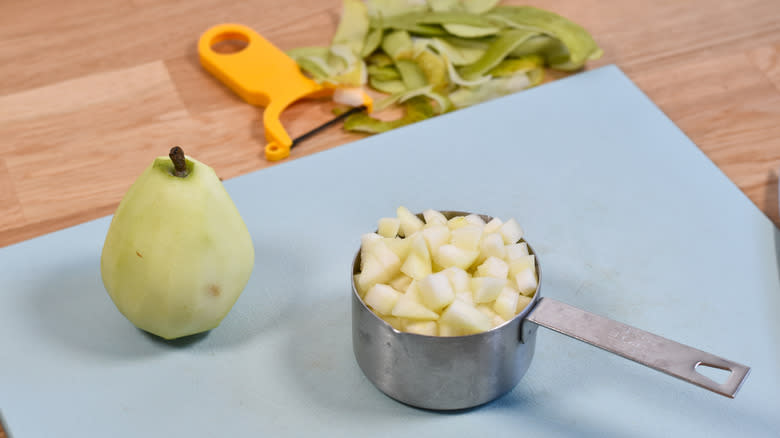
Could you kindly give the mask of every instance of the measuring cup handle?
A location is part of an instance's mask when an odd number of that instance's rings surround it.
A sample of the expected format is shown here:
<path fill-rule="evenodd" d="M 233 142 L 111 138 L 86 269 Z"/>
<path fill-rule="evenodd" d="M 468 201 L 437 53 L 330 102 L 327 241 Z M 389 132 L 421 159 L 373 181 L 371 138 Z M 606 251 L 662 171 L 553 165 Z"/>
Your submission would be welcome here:
<path fill-rule="evenodd" d="M 528 321 L 587 343 L 727 397 L 733 399 L 751 369 L 746 366 L 647 332 L 548 298 L 541 298 L 527 318 Z M 731 372 L 723 385 L 696 371 L 699 366 L 707 366 Z"/>

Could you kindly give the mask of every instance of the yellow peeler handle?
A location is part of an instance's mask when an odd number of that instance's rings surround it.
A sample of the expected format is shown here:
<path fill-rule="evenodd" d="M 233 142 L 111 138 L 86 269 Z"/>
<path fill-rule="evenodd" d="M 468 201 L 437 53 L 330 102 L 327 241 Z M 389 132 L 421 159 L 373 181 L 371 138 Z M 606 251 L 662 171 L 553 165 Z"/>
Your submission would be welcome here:
<path fill-rule="evenodd" d="M 198 42 L 198 50 L 201 64 L 208 71 L 250 104 L 265 107 L 263 118 L 266 138 L 268 142 L 265 149 L 266 158 L 273 161 L 283 159 L 289 155 L 292 140 L 279 120 L 280 113 L 295 101 L 307 97 L 326 97 L 333 93 L 334 89 L 324 87 L 303 75 L 295 61 L 256 32 L 244 25 L 227 23 L 214 26 L 203 33 Z M 246 43 L 246 47 L 241 51 L 233 53 L 219 53 L 213 50 L 214 45 L 225 40 L 238 40 Z"/>

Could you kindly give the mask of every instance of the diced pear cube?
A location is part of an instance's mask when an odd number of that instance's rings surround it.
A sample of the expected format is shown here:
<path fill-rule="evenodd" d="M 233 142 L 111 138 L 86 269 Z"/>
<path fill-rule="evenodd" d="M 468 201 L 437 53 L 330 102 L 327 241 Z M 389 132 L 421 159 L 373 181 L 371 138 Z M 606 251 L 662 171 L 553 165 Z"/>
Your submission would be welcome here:
<path fill-rule="evenodd" d="M 470 291 L 466 290 L 465 291 L 457 292 L 455 294 L 455 298 L 456 300 L 460 300 L 469 304 L 475 304 L 473 299 L 473 295 Z"/>
<path fill-rule="evenodd" d="M 391 312 L 393 316 L 417 320 L 435 320 L 439 318 L 439 314 L 429 309 L 422 304 L 419 295 L 419 290 L 417 287 L 416 282 L 412 282 L 404 294 L 399 298 Z"/>
<path fill-rule="evenodd" d="M 458 300 L 454 300 L 446 309 L 442 314 L 440 318 L 441 323 L 463 331 L 466 335 L 485 331 L 491 329 L 491 320 L 485 315 L 473 306 Z"/>
<path fill-rule="evenodd" d="M 400 219 L 396 218 L 381 218 L 378 222 L 378 229 L 377 233 L 383 237 L 396 237 L 399 231 L 400 227 Z"/>
<path fill-rule="evenodd" d="M 523 295 L 519 295 L 516 309 L 515 313 L 518 314 L 524 310 L 532 300 L 532 297 L 530 297 Z"/>
<path fill-rule="evenodd" d="M 470 277 L 468 273 L 464 270 L 460 268 L 456 267 L 449 267 L 443 271 L 450 281 L 454 291 L 456 294 L 461 292 L 468 291 L 470 292 Z"/>
<path fill-rule="evenodd" d="M 383 240 L 372 243 L 372 251 L 370 251 L 369 256 L 373 256 L 382 263 L 385 267 L 394 267 L 399 268 L 401 264 L 401 258 L 391 250 Z"/>
<path fill-rule="evenodd" d="M 477 269 L 477 275 L 481 277 L 507 278 L 509 271 L 508 265 L 501 259 L 490 255 Z"/>
<path fill-rule="evenodd" d="M 370 287 L 371 287 L 379 282 L 374 277 L 370 277 L 365 269 L 357 276 L 356 285 L 356 289 L 361 298 L 363 298 Z"/>
<path fill-rule="evenodd" d="M 417 283 L 421 301 L 425 306 L 432 310 L 437 311 L 445 307 L 454 301 L 455 295 L 449 280 L 444 272 L 441 272 L 429 275 Z"/>
<path fill-rule="evenodd" d="M 440 247 L 438 252 L 434 254 L 434 259 L 438 265 L 445 269 L 451 267 L 457 267 L 466 271 L 471 266 L 479 255 L 479 251 L 470 251 L 459 248 L 451 244 L 447 244 Z"/>
<path fill-rule="evenodd" d="M 525 256 L 521 256 L 513 260 L 508 263 L 509 269 L 509 277 L 515 277 L 519 273 L 524 270 L 531 269 L 535 271 L 535 255 L 527 255 Z"/>
<path fill-rule="evenodd" d="M 489 304 L 480 304 L 475 306 L 475 308 L 491 319 L 496 316 L 498 316 L 498 315 L 493 309 L 493 307 Z"/>
<path fill-rule="evenodd" d="M 359 293 L 364 294 L 372 287 L 376 284 L 390 280 L 395 275 L 392 269 L 388 269 L 375 258 L 371 257 L 366 260 L 360 273 L 357 280 L 357 289 Z"/>
<path fill-rule="evenodd" d="M 382 240 L 382 236 L 376 233 L 366 233 L 361 236 L 361 249 L 367 249 L 366 247 L 370 246 L 371 242 L 374 242 Z"/>
<path fill-rule="evenodd" d="M 520 243 L 515 243 L 505 246 L 506 250 L 506 255 L 505 260 L 509 262 L 518 258 L 529 255 L 527 243 L 524 242 Z"/>
<path fill-rule="evenodd" d="M 460 228 L 464 226 L 469 225 L 469 223 L 466 219 L 465 216 L 456 216 L 448 220 L 447 224 L 450 229 L 453 230 Z"/>
<path fill-rule="evenodd" d="M 506 222 L 499 228 L 499 232 L 502 236 L 504 240 L 505 244 L 510 244 L 517 243 L 523 236 L 523 230 L 515 219 L 511 219 Z"/>
<path fill-rule="evenodd" d="M 360 274 L 354 274 L 353 277 L 353 281 L 356 289 L 360 297 L 362 298 L 368 290 L 361 290 L 360 287 L 360 283 L 359 278 L 360 280 Z"/>
<path fill-rule="evenodd" d="M 398 256 L 400 260 L 405 260 L 410 252 L 411 246 L 411 240 L 397 237 L 391 238 L 384 238 L 383 240 L 386 246 Z"/>
<path fill-rule="evenodd" d="M 476 303 L 486 303 L 495 300 L 507 283 L 507 279 L 488 277 L 475 277 L 471 279 L 471 285 L 474 301 Z"/>
<path fill-rule="evenodd" d="M 409 237 L 411 247 L 410 251 L 425 258 L 430 258 L 431 254 L 428 248 L 425 238 L 422 234 L 415 234 Z"/>
<path fill-rule="evenodd" d="M 428 246 L 428 248 L 431 254 L 435 254 L 441 246 L 448 243 L 450 238 L 450 230 L 446 225 L 442 224 L 427 225 L 421 232 Z"/>
<path fill-rule="evenodd" d="M 433 336 L 437 336 L 438 332 L 438 326 L 436 321 L 417 321 L 413 322 L 408 322 L 404 325 L 404 329 L 403 331 L 416 334 L 422 335 Z"/>
<path fill-rule="evenodd" d="M 432 209 L 428 209 L 423 212 L 423 216 L 426 224 L 430 225 L 433 224 L 440 224 L 447 225 L 447 219 L 443 214 L 438 211 Z"/>
<path fill-rule="evenodd" d="M 405 291 L 409 286 L 413 280 L 412 278 L 402 273 L 401 273 L 387 283 L 389 285 L 398 291 Z"/>
<path fill-rule="evenodd" d="M 472 224 L 468 224 L 464 226 L 451 231 L 450 243 L 462 249 L 473 251 L 479 251 L 479 245 L 482 235 L 482 227 Z"/>
<path fill-rule="evenodd" d="M 484 234 L 480 243 L 480 254 L 477 260 L 477 263 L 482 263 L 489 257 L 496 257 L 500 259 L 504 259 L 506 254 L 506 249 L 501 235 L 497 233 L 493 233 L 491 234 Z"/>
<path fill-rule="evenodd" d="M 485 221 L 483 220 L 481 216 L 474 214 L 470 214 L 466 216 L 465 215 L 465 220 L 470 224 L 476 225 L 482 228 L 486 225 Z"/>
<path fill-rule="evenodd" d="M 522 271 L 515 276 L 515 281 L 519 292 L 526 296 L 533 296 L 538 286 L 538 282 L 534 270 L 527 269 Z"/>
<path fill-rule="evenodd" d="M 459 329 L 447 324 L 443 324 L 439 322 L 437 323 L 438 327 L 438 336 L 445 337 L 449 337 L 460 336 L 464 335 L 463 330 Z"/>
<path fill-rule="evenodd" d="M 519 294 L 514 290 L 508 287 L 505 287 L 494 301 L 493 308 L 498 315 L 505 320 L 512 319 L 515 315 Z"/>
<path fill-rule="evenodd" d="M 358 289 L 362 291 L 368 291 L 374 284 L 386 282 L 396 276 L 400 267 L 400 258 L 386 246 L 381 239 L 372 241 L 369 245 L 364 247 L 361 256 L 361 272 L 358 280 L 359 284 Z"/>
<path fill-rule="evenodd" d="M 400 257 L 388 247 L 383 238 L 378 239 L 380 240 L 373 240 L 361 249 L 361 262 L 366 263 L 372 259 L 376 260 L 383 266 L 387 267 L 388 269 L 396 266 L 400 267 L 401 261 Z"/>
<path fill-rule="evenodd" d="M 421 234 L 417 234 L 411 237 L 411 248 L 409 254 L 400 269 L 403 273 L 416 280 L 421 280 L 432 273 L 432 268 L 430 255 L 424 238 Z"/>
<path fill-rule="evenodd" d="M 435 320 L 439 318 L 439 314 L 425 307 L 424 305 L 405 296 L 400 297 L 394 308 L 391 311 L 391 315 L 416 320 Z"/>
<path fill-rule="evenodd" d="M 475 307 L 484 314 L 489 317 L 492 325 L 492 327 L 496 327 L 506 322 L 506 320 L 500 316 L 494 311 L 492 306 L 488 304 L 481 304 Z"/>
<path fill-rule="evenodd" d="M 377 242 L 381 241 L 382 237 L 375 233 L 366 233 L 361 236 L 361 245 L 360 249 L 361 259 L 361 263 L 360 267 L 362 271 L 366 260 L 370 258 L 369 255 L 373 250 L 373 245 Z"/>
<path fill-rule="evenodd" d="M 415 215 L 410 212 L 406 207 L 401 206 L 397 210 L 397 216 L 400 221 L 400 232 L 403 236 L 408 237 L 415 233 L 423 228 L 424 222 L 419 218 Z"/>
<path fill-rule="evenodd" d="M 379 313 L 383 315 L 389 315 L 392 311 L 402 294 L 388 285 L 382 284 L 377 284 L 369 289 L 364 299 L 365 303 Z"/>
<path fill-rule="evenodd" d="M 482 231 L 486 234 L 494 233 L 498 231 L 501 226 L 503 225 L 503 221 L 498 218 L 494 218 L 486 224 L 484 230 Z"/>
<path fill-rule="evenodd" d="M 431 260 L 428 258 L 424 258 L 415 253 L 409 255 L 400 269 L 400 271 L 415 280 L 421 280 L 431 274 L 432 272 Z"/>

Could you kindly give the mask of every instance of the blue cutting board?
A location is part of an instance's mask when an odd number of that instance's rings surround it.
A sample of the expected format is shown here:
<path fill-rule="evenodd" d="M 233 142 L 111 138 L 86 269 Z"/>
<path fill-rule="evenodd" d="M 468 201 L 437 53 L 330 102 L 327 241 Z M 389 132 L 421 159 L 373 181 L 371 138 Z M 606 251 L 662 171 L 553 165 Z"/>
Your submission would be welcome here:
<path fill-rule="evenodd" d="M 14 437 L 85 436 L 93 437 L 320 436 L 591 436 L 595 437 L 722 436 L 779 436 L 780 427 L 780 286 L 778 278 L 778 230 L 618 68 L 609 66 L 225 182 L 249 227 L 257 252 L 255 271 L 245 291 L 221 326 L 206 336 L 166 344 L 137 330 L 117 312 L 100 282 L 99 257 L 110 218 L 103 218 L 0 250 L 0 407 Z M 375 389 L 355 364 L 350 336 L 350 265 L 362 233 L 372 230 L 378 217 L 393 215 L 398 204 L 419 211 L 428 208 L 475 211 L 519 221 L 541 258 L 545 295 L 751 366 L 752 371 L 735 400 L 728 399 L 541 328 L 535 358 L 525 378 L 510 394 L 480 408 L 451 415 L 420 410 L 397 403 Z"/>

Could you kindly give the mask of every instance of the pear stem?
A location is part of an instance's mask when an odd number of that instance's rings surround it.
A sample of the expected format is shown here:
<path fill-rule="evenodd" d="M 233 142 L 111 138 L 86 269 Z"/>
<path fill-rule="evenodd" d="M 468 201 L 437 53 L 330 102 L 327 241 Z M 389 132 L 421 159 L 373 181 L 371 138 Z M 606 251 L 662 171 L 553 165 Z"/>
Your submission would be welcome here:
<path fill-rule="evenodd" d="M 169 151 L 169 156 L 174 165 L 174 170 L 173 174 L 178 177 L 184 177 L 188 176 L 188 170 L 186 164 L 185 156 L 183 151 L 181 147 L 175 146 Z"/>

